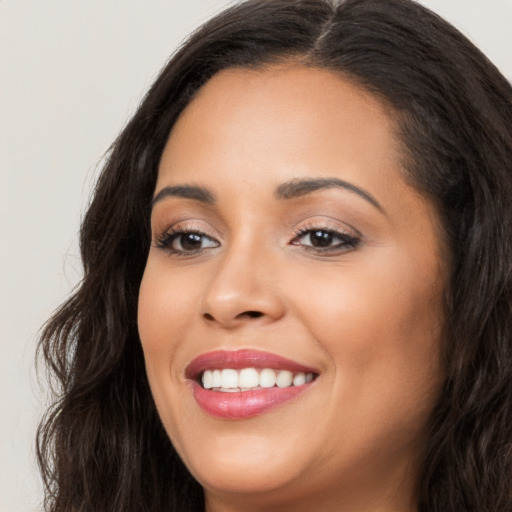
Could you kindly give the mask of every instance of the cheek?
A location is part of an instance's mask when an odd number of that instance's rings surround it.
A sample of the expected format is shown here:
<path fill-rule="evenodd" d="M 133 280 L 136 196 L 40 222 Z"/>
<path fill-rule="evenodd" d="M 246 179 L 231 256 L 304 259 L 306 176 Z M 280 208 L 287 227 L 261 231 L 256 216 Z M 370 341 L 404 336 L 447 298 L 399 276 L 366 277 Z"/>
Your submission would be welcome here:
<path fill-rule="evenodd" d="M 343 269 L 337 278 L 333 278 L 334 273 L 327 276 L 325 280 L 314 279 L 310 286 L 304 286 L 307 292 L 299 291 L 296 295 L 297 303 L 304 311 L 308 323 L 313 325 L 319 339 L 331 339 L 341 346 L 354 344 L 369 343 L 377 350 L 382 344 L 382 338 L 396 338 L 396 342 L 406 341 L 399 336 L 392 336 L 393 332 L 422 329 L 427 325 L 432 325 L 439 317 L 435 302 L 437 302 L 435 290 L 424 290 L 416 286 L 414 282 L 407 283 L 399 276 L 388 274 L 383 276 L 375 272 L 371 273 L 365 272 L 358 273 L 348 270 L 345 274 Z"/>
<path fill-rule="evenodd" d="M 140 287 L 138 309 L 138 328 L 143 347 L 148 353 L 159 352 L 164 352 L 168 355 L 173 352 L 175 346 L 183 336 L 191 322 L 198 302 L 194 292 L 194 287 L 190 279 L 179 280 L 166 269 L 165 262 L 160 262 L 156 257 L 148 261 Z"/>
<path fill-rule="evenodd" d="M 308 319 L 315 327 L 320 339 L 329 339 L 339 348 L 346 346 L 353 348 L 360 347 L 366 351 L 379 351 L 396 346 L 410 345 L 418 336 L 430 340 L 429 347 L 436 344 L 442 322 L 442 281 L 434 261 L 425 261 L 390 248 L 372 252 L 368 257 L 361 256 L 356 263 L 343 266 L 305 277 L 309 282 L 303 286 L 302 303 L 308 303 Z"/>
<path fill-rule="evenodd" d="M 138 330 L 144 354 L 146 369 L 150 385 L 157 405 L 160 410 L 160 401 L 167 400 L 165 391 L 183 379 L 179 369 L 183 366 L 176 363 L 180 348 L 193 320 L 193 315 L 197 306 L 197 300 L 193 293 L 193 287 L 182 284 L 174 278 L 169 278 L 169 272 L 165 270 L 165 263 L 153 258 L 148 261 L 140 287 L 138 307 Z"/>
<path fill-rule="evenodd" d="M 149 258 L 139 290 L 138 315 L 138 330 L 143 350 L 148 380 L 156 407 L 167 432 L 177 450 L 182 451 L 179 432 L 176 427 L 181 424 L 180 418 L 187 417 L 186 405 L 180 398 L 179 390 L 184 380 L 181 370 L 184 366 L 180 353 L 187 333 L 190 329 L 198 302 L 194 294 L 194 287 L 187 280 L 180 282 L 174 275 L 170 279 L 165 258 Z"/>
<path fill-rule="evenodd" d="M 441 303 L 442 287 L 435 264 L 416 260 L 383 250 L 378 258 L 358 260 L 357 268 L 348 264 L 320 275 L 304 276 L 302 290 L 297 290 L 295 306 L 301 313 L 303 322 L 331 361 L 333 384 L 338 390 L 342 402 L 351 404 L 363 413 L 388 409 L 388 413 L 400 415 L 416 410 L 423 418 L 437 395 L 442 378 L 440 370 L 439 355 L 443 324 Z M 394 410 L 399 405 L 403 412 Z"/>

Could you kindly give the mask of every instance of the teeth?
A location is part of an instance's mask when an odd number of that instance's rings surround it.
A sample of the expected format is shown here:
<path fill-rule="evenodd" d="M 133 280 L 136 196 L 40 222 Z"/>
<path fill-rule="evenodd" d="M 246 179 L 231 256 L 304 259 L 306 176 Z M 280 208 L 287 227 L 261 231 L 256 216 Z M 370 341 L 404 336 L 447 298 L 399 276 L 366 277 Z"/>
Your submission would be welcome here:
<path fill-rule="evenodd" d="M 302 385 L 306 383 L 306 377 L 305 373 L 299 372 L 301 373 L 297 373 L 293 378 L 293 384 L 294 386 L 298 386 Z"/>
<path fill-rule="evenodd" d="M 259 383 L 261 387 L 266 388 L 272 387 L 275 385 L 276 381 L 276 374 L 274 370 L 270 369 L 263 369 L 260 374 L 259 377 Z"/>
<path fill-rule="evenodd" d="M 210 370 L 206 370 L 203 374 L 202 379 L 203 387 L 206 389 L 210 389 L 213 387 L 212 382 L 212 373 L 214 373 Z"/>
<path fill-rule="evenodd" d="M 237 371 L 232 369 L 223 369 L 221 373 L 221 387 L 229 389 L 232 388 L 239 388 L 239 376 Z"/>
<path fill-rule="evenodd" d="M 313 373 L 308 373 L 300 372 L 296 373 L 286 370 L 276 370 L 269 368 L 258 370 L 254 368 L 245 368 L 240 370 L 230 369 L 216 369 L 204 371 L 202 375 L 202 384 L 205 389 L 213 389 L 224 392 L 248 391 L 257 388 L 270 388 L 275 386 L 282 388 L 293 386 L 300 386 L 312 381 L 314 377 Z"/>
<path fill-rule="evenodd" d="M 239 378 L 239 386 L 242 388 L 248 388 L 257 387 L 259 384 L 259 376 L 257 371 L 253 368 L 245 368 L 240 371 Z"/>
<path fill-rule="evenodd" d="M 293 376 L 292 372 L 284 370 L 279 372 L 276 379 L 276 385 L 280 388 L 288 387 L 292 385 L 293 380 Z"/>
<path fill-rule="evenodd" d="M 212 375 L 212 387 L 221 387 L 222 384 L 221 371 L 217 369 L 218 370 L 213 370 Z"/>

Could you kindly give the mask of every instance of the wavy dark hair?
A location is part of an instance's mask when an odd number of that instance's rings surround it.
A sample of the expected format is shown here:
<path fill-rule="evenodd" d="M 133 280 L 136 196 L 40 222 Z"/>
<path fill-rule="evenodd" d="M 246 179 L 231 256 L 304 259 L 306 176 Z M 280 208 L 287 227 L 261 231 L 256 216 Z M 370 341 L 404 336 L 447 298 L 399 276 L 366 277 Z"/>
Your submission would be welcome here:
<path fill-rule="evenodd" d="M 82 225 L 80 239 L 84 275 L 80 285 L 44 327 L 39 347 L 52 379 L 55 399 L 38 429 L 37 453 L 46 488 L 46 510 L 53 512 L 195 512 L 204 509 L 203 491 L 179 459 L 160 422 L 148 384 L 136 323 L 138 292 L 150 244 L 149 216 L 160 157 L 176 119 L 205 82 L 222 69 L 236 67 L 256 69 L 275 63 L 290 61 L 333 71 L 379 97 L 388 107 L 399 129 L 405 178 L 438 206 L 451 270 L 446 292 L 447 335 L 443 346 L 444 388 L 434 409 L 418 492 L 419 512 L 512 511 L 512 88 L 492 63 L 452 26 L 412 0 L 250 0 L 227 9 L 195 32 L 170 60 L 111 149 Z"/>

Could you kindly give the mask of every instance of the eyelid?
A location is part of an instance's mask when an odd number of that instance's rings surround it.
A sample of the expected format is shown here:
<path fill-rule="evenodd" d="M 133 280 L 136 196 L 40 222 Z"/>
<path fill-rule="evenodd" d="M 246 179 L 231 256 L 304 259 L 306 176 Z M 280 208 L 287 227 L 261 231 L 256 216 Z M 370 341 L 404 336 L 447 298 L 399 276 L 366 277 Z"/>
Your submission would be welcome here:
<path fill-rule="evenodd" d="M 205 238 L 215 243 L 215 247 L 217 247 L 221 244 L 215 238 L 208 235 L 203 232 L 194 230 L 170 229 L 162 234 L 160 237 L 157 237 L 156 246 L 163 249 L 169 249 L 169 246 L 178 238 L 183 235 L 189 234 L 196 235 L 202 238 Z M 182 251 L 185 252 L 193 252 L 191 251 Z M 181 251 L 176 250 L 177 253 Z"/>
<path fill-rule="evenodd" d="M 168 218 L 166 223 L 152 227 L 152 246 L 162 251 L 172 258 L 194 258 L 200 256 L 205 253 L 222 245 L 222 235 L 208 222 L 201 218 L 194 217 L 190 218 L 183 218 L 170 222 Z M 173 247 L 177 238 L 188 233 L 195 234 L 209 239 L 216 244 L 208 247 L 200 247 L 194 250 L 184 250 Z"/>
<path fill-rule="evenodd" d="M 344 223 L 336 222 L 332 220 L 327 220 L 325 217 L 317 220 L 309 219 L 296 228 L 294 237 L 289 244 L 315 256 L 322 257 L 336 257 L 355 250 L 360 244 L 362 240 L 362 235 L 357 229 Z M 305 243 L 302 239 L 308 236 L 311 242 L 311 237 L 314 232 L 320 232 L 329 233 L 333 238 L 334 245 L 328 245 L 324 246 Z"/>
<path fill-rule="evenodd" d="M 309 218 L 298 223 L 296 228 L 294 230 L 296 235 L 308 230 L 324 230 L 336 232 L 357 238 L 362 239 L 363 235 L 358 229 L 351 225 L 328 217 L 320 217 L 318 218 Z"/>
<path fill-rule="evenodd" d="M 210 223 L 201 219 L 193 218 L 180 220 L 172 222 L 167 222 L 160 227 L 154 228 L 152 236 L 155 240 L 159 239 L 167 233 L 172 232 L 197 232 L 215 240 L 220 241 L 224 238 L 222 233 L 212 227 Z"/>

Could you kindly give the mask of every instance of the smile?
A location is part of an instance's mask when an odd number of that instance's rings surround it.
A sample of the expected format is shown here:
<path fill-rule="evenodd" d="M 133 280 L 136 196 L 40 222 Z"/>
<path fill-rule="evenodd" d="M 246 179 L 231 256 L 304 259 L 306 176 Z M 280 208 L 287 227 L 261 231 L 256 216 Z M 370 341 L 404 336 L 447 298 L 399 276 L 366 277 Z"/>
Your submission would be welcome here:
<path fill-rule="evenodd" d="M 275 370 L 270 368 L 266 368 L 259 370 L 255 368 L 245 368 L 241 370 L 229 369 L 224 369 L 206 370 L 202 375 L 201 380 L 203 388 L 217 391 L 226 392 L 247 391 L 251 389 L 271 388 L 275 386 L 282 388 L 293 386 L 300 386 L 313 380 L 313 373 L 298 372 L 294 374 L 293 372 L 286 370 Z"/>
<path fill-rule="evenodd" d="M 185 375 L 192 385 L 194 398 L 202 410 L 212 416 L 227 419 L 242 419 L 259 415 L 285 403 L 307 390 L 319 375 L 317 371 L 277 355 L 253 350 L 239 350 L 237 351 L 216 351 L 202 355 L 192 361 L 186 370 Z"/>

